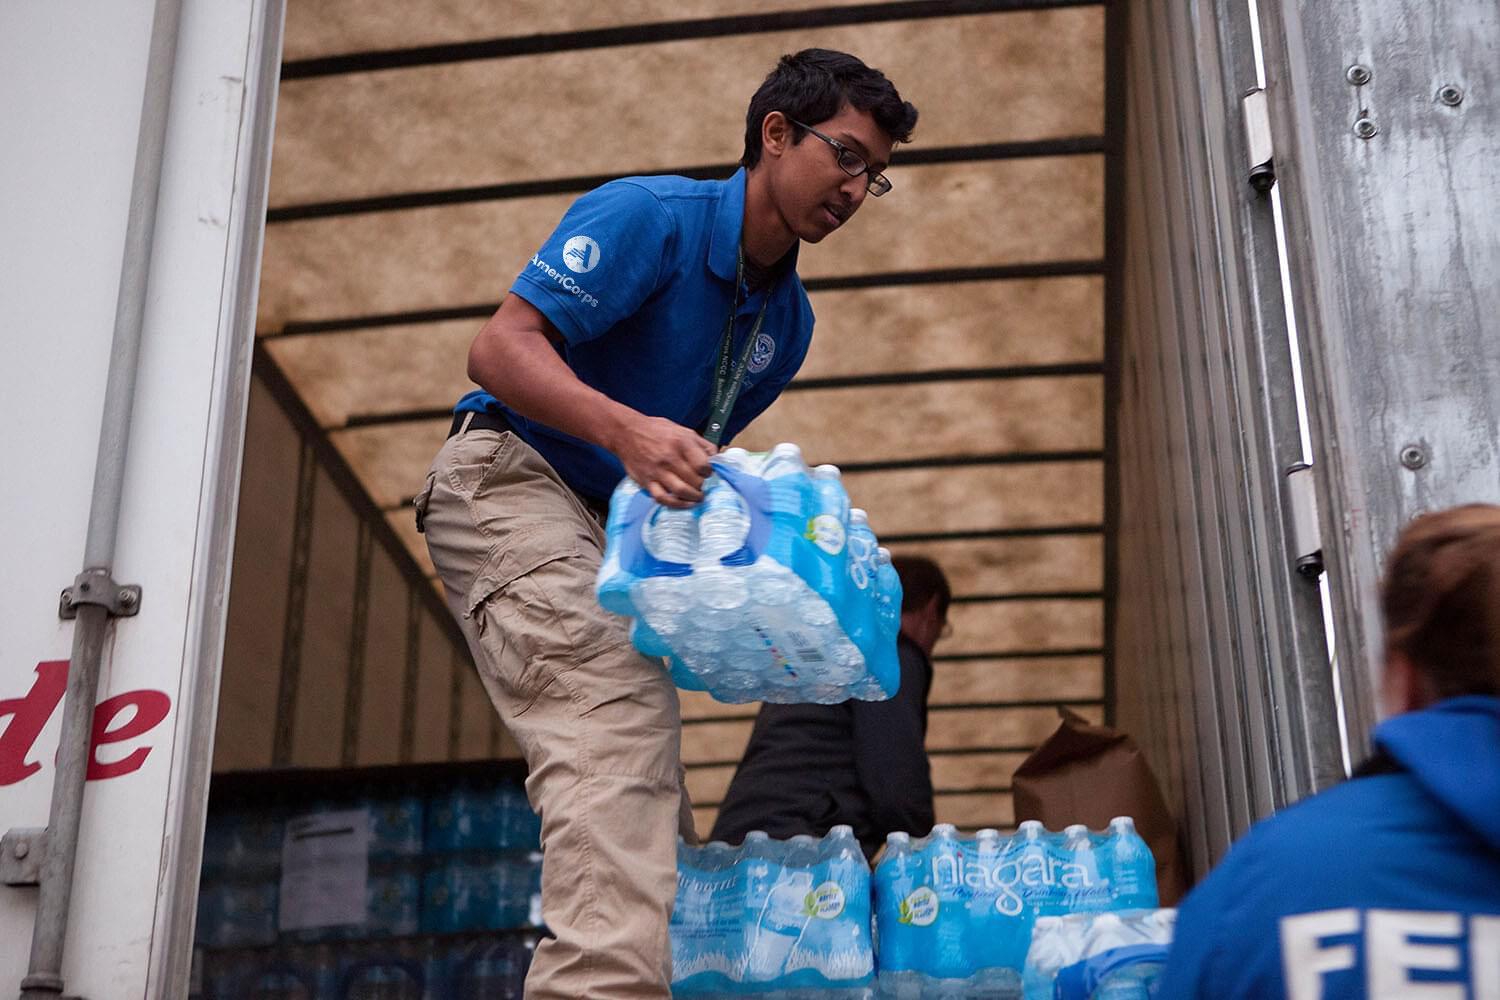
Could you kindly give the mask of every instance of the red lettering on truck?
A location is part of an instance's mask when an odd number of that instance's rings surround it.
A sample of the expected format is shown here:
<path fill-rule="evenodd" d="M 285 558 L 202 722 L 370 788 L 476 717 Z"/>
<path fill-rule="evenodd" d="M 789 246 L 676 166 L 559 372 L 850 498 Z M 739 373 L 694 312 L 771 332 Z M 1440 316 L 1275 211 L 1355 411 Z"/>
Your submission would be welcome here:
<path fill-rule="evenodd" d="M 0 701 L 0 718 L 11 717 L 0 735 L 0 786 L 15 784 L 40 770 L 41 763 L 26 760 L 41 732 L 61 702 L 66 689 L 68 660 L 38 662 L 34 684 L 24 696 Z M 100 746 L 137 738 L 159 725 L 170 711 L 171 700 L 163 691 L 139 689 L 108 698 L 96 707 L 93 719 L 90 760 L 86 778 L 91 780 L 106 779 L 134 772 L 143 765 L 152 748 L 148 745 L 135 748 L 119 761 L 104 762 L 97 759 Z"/>

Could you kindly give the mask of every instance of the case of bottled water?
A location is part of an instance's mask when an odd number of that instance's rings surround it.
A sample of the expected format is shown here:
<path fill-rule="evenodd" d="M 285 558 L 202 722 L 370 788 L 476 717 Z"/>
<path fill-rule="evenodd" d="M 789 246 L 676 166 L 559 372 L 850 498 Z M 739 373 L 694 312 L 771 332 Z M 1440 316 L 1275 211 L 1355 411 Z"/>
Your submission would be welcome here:
<path fill-rule="evenodd" d="M 336 951 L 336 984 L 333 996 L 341 1000 L 428 1000 L 440 994 L 432 977 L 431 944 L 413 939 L 375 942 Z"/>
<path fill-rule="evenodd" d="M 756 830 L 737 848 L 718 842 L 699 848 L 678 844 L 678 893 L 670 927 L 673 963 L 673 995 L 679 997 L 757 996 L 777 1000 L 812 997 L 840 1000 L 868 1000 L 872 993 L 874 962 L 871 935 L 870 872 L 860 845 L 848 826 L 837 826 L 820 840 L 803 835 L 782 843 Z"/>
<path fill-rule="evenodd" d="M 440 952 L 429 980 L 432 985 L 429 995 L 430 1000 L 498 1000 L 521 997 L 525 978 L 538 940 L 531 936 L 506 935 L 440 942 Z"/>
<path fill-rule="evenodd" d="M 202 873 L 205 878 L 213 878 L 223 875 L 242 877 L 251 872 L 275 873 L 280 868 L 285 824 L 284 817 L 279 809 L 240 807 L 216 811 L 210 814 L 206 827 L 203 851 Z"/>
<path fill-rule="evenodd" d="M 1038 918 L 1024 972 L 1025 1000 L 1150 1000 L 1167 957 L 1175 926 L 1176 910 L 1169 909 L 1075 914 Z"/>
<path fill-rule="evenodd" d="M 980 830 L 974 839 L 961 839 L 953 825 L 939 824 L 924 839 L 892 832 L 873 876 L 880 996 L 916 1000 L 956 997 L 1010 1000 L 1022 996 L 1023 976 L 1034 925 L 1040 918 L 1157 906 L 1155 866 L 1149 850 L 1128 817 L 1117 817 L 1102 834 L 1077 825 L 1055 835 L 1033 820 L 1026 822 L 1008 839 L 994 830 Z"/>
<path fill-rule="evenodd" d="M 507 782 L 495 784 L 464 782 L 432 793 L 427 802 L 424 842 L 427 853 L 444 853 L 469 850 L 536 850 L 540 842 L 540 820 L 530 806 L 523 789 L 518 785 Z"/>
<path fill-rule="evenodd" d="M 408 788 L 397 794 L 381 794 L 376 791 L 367 791 L 358 801 L 359 807 L 367 809 L 370 815 L 369 857 L 372 862 L 411 858 L 423 853 L 425 804 L 423 797 Z"/>
<path fill-rule="evenodd" d="M 673 680 L 684 689 L 705 690 L 724 702 L 834 703 L 852 698 L 877 701 L 893 696 L 900 681 L 896 644 L 901 602 L 900 582 L 863 511 L 851 508 L 837 469 L 827 465 L 808 470 L 796 445 L 783 443 L 763 455 L 730 448 L 712 460 L 714 473 L 705 483 L 705 499 L 688 511 L 662 507 L 628 478 L 614 490 L 606 530 L 606 549 L 596 588 L 600 602 L 608 611 L 633 618 L 632 641 L 645 655 L 668 658 Z"/>
<path fill-rule="evenodd" d="M 506 929 L 534 926 L 541 924 L 540 899 L 541 854 L 533 852 L 526 854 L 497 854 L 483 853 L 456 855 L 435 861 L 422 878 L 420 929 L 427 934 Z"/>
<path fill-rule="evenodd" d="M 279 883 L 270 877 L 244 881 L 218 880 L 204 882 L 200 890 L 197 907 L 196 940 L 207 947 L 220 948 L 237 948 L 271 944 L 277 939 L 277 911 Z"/>

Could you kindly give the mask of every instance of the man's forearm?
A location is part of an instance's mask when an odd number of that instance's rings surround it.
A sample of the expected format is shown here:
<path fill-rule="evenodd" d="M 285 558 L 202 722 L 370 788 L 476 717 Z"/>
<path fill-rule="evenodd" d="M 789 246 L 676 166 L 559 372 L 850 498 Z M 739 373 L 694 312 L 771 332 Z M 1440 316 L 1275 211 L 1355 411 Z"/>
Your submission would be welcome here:
<path fill-rule="evenodd" d="M 618 435 L 637 412 L 581 382 L 554 349 L 543 327 L 516 321 L 525 317 L 507 315 L 508 303 L 485 326 L 469 352 L 468 375 L 477 384 L 523 416 L 612 451 L 616 451 Z"/>
<path fill-rule="evenodd" d="M 711 471 L 709 461 L 715 449 L 695 431 L 665 418 L 650 416 L 612 399 L 582 382 L 557 353 L 553 345 L 554 332 L 541 312 L 523 299 L 511 294 L 476 338 L 469 352 L 468 374 L 473 381 L 524 416 L 608 450 L 619 459 L 627 475 L 660 504 L 684 509 L 702 500 L 702 484 Z"/>

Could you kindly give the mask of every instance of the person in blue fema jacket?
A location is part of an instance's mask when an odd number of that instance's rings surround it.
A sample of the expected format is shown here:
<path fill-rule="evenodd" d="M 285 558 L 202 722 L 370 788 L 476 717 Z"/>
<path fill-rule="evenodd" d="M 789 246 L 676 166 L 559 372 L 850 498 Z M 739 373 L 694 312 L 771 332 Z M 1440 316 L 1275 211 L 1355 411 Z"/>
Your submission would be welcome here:
<path fill-rule="evenodd" d="M 774 400 L 798 370 L 809 347 L 814 317 L 796 269 L 799 244 L 818 243 L 841 227 L 870 196 L 886 195 L 893 185 L 884 175 L 894 144 L 908 140 L 918 114 L 883 74 L 846 53 L 812 49 L 783 57 L 749 102 L 742 168 L 724 181 L 637 176 L 607 183 L 577 200 L 535 255 L 525 262 L 504 301 L 470 346 L 468 375 L 480 388 L 459 401 L 451 430 L 415 500 L 418 524 L 492 702 L 528 764 L 527 793 L 543 824 L 542 916 L 552 935 L 539 944 L 525 987 L 529 1000 L 667 1000 L 671 972 L 668 921 L 676 890 L 676 835 L 696 840 L 682 780 L 679 701 L 667 671 L 632 648 L 625 620 L 603 610 L 593 592 L 605 542 L 600 517 L 616 484 L 627 474 L 661 504 L 684 509 L 701 500 L 710 457 Z M 644 144 L 693 126 L 662 107 L 659 131 L 638 136 Z"/>
<path fill-rule="evenodd" d="M 1374 755 L 1352 779 L 1256 825 L 1182 905 L 1160 998 L 1331 1000 L 1500 1000 L 1500 506 L 1471 505 L 1419 517 L 1404 530 L 1389 561 L 1381 599 L 1387 636 L 1383 699 L 1391 717 L 1374 731 Z"/>

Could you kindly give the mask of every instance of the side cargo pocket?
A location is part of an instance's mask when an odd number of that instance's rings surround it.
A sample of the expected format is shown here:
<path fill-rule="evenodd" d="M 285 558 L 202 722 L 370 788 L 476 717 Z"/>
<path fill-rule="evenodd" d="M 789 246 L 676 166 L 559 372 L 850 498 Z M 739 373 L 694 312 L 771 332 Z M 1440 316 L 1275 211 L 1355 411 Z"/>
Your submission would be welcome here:
<path fill-rule="evenodd" d="M 606 649 L 629 638 L 623 621 L 603 610 L 593 592 L 598 570 L 597 557 L 583 549 L 574 530 L 561 525 L 537 528 L 509 540 L 507 547 L 489 554 L 466 599 L 467 612 L 482 637 L 491 629 L 498 629 L 515 654 L 505 658 L 493 668 L 503 674 L 495 678 L 511 697 L 517 714 L 526 711 L 556 678 Z"/>

